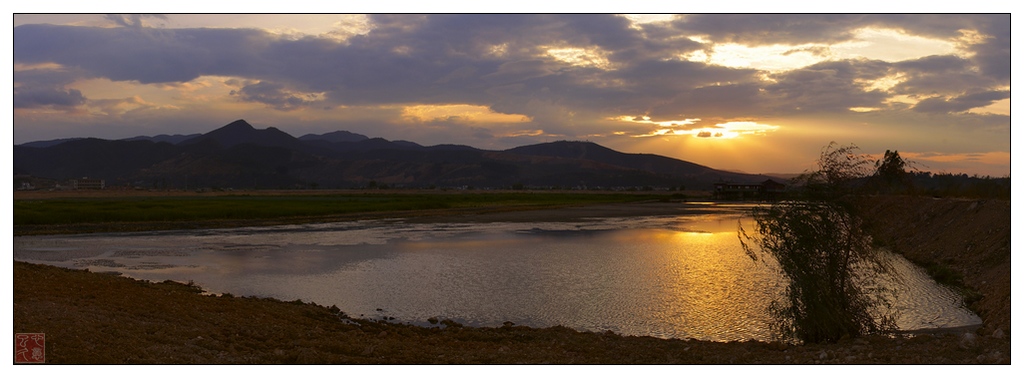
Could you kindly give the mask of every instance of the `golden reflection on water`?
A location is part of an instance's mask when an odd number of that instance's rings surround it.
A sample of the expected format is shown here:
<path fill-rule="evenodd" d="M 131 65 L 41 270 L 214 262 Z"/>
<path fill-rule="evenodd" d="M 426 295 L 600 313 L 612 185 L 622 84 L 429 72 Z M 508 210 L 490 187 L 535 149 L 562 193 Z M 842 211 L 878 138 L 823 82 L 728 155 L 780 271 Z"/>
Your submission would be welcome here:
<path fill-rule="evenodd" d="M 771 338 L 767 308 L 773 299 L 782 298 L 784 281 L 770 259 L 753 261 L 742 251 L 737 238 L 737 225 L 741 218 L 745 229 L 752 230 L 752 221 L 733 213 L 661 218 L 630 218 L 609 228 L 551 224 L 435 225 L 439 231 L 390 227 L 322 232 L 241 233 L 197 239 L 190 236 L 94 238 L 27 237 L 15 241 L 15 259 L 53 259 L 55 254 L 68 257 L 64 264 L 100 270 L 119 270 L 140 279 L 194 281 L 210 291 L 292 300 L 297 298 L 338 307 L 355 316 L 392 316 L 407 322 L 424 322 L 430 317 L 451 318 L 469 325 L 499 326 L 505 321 L 537 327 L 560 325 L 587 331 L 721 341 Z M 930 294 L 934 285 L 922 272 L 912 291 L 899 297 L 914 300 L 900 304 L 908 328 L 959 326 L 965 321 L 944 293 Z M 126 268 L 94 268 L 93 260 L 120 264 Z M 65 251 L 67 244 L 82 250 Z M 132 267 L 149 264 L 146 269 Z"/>
<path fill-rule="evenodd" d="M 765 266 L 754 266 L 761 263 L 751 260 L 743 253 L 737 253 L 736 218 L 729 222 L 718 222 L 712 225 L 704 224 L 700 231 L 647 230 L 642 237 L 665 241 L 659 244 L 671 249 L 662 252 L 663 268 L 660 274 L 664 281 L 652 302 L 665 304 L 655 316 L 658 320 L 675 324 L 677 332 L 690 334 L 695 338 L 717 340 L 733 340 L 754 336 L 764 338 L 769 336 L 767 326 L 769 319 L 764 310 L 770 301 L 765 299 L 776 297 L 771 292 L 777 286 L 776 279 Z"/>

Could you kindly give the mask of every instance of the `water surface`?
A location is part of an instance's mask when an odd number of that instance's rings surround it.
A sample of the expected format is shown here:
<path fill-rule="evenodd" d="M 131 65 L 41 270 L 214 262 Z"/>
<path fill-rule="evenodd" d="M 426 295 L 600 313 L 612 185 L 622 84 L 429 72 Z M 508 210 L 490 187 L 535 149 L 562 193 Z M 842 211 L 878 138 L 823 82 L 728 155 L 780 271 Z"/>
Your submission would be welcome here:
<path fill-rule="evenodd" d="M 562 325 L 581 330 L 673 338 L 691 338 L 720 341 L 771 338 L 765 307 L 782 293 L 781 281 L 771 265 L 750 260 L 741 249 L 736 235 L 738 212 L 697 215 L 591 219 L 577 222 L 524 223 L 406 223 L 402 219 L 250 228 L 14 238 L 14 259 L 98 271 L 116 271 L 137 279 L 193 281 L 210 292 L 316 302 L 322 305 L 336 305 L 350 315 L 426 325 L 428 317 L 449 318 L 471 326 L 498 326 L 507 321 L 535 327 Z M 981 319 L 961 306 L 961 299 L 900 257 L 889 254 L 905 278 L 898 288 L 899 327 L 906 330 L 978 325 Z"/>

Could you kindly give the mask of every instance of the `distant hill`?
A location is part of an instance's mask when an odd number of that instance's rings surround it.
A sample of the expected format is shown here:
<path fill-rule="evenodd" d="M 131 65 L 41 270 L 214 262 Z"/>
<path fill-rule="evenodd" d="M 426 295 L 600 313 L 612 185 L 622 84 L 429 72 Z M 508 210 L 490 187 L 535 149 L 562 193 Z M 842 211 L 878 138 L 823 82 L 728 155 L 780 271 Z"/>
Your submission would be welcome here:
<path fill-rule="evenodd" d="M 424 146 L 410 141 L 393 141 L 342 131 L 296 138 L 276 128 L 256 129 L 242 119 L 200 135 L 138 137 L 114 141 L 90 138 L 48 144 L 34 142 L 14 147 L 15 172 L 58 180 L 82 177 L 103 178 L 111 186 L 124 185 L 163 188 L 231 187 L 236 188 L 335 188 L 364 187 L 371 184 L 401 187 L 585 187 L 589 188 L 684 187 L 691 189 L 710 189 L 715 181 L 761 182 L 770 177 L 722 171 L 689 162 L 657 155 L 623 153 L 593 143 L 564 141 L 523 146 L 503 151 L 488 151 L 460 145 Z"/>
<path fill-rule="evenodd" d="M 172 135 L 162 134 L 154 136 L 138 136 L 129 138 L 119 139 L 123 141 L 144 141 L 163 142 L 173 144 L 177 144 L 183 141 L 191 139 L 203 135 L 198 133 L 186 135 L 178 134 Z M 39 148 L 45 148 L 72 141 L 86 139 L 88 138 L 65 138 L 60 139 L 41 141 L 36 141 L 20 144 L 20 146 Z"/>
<path fill-rule="evenodd" d="M 191 134 L 185 135 L 179 134 L 171 135 L 163 134 L 153 136 L 138 136 L 121 140 L 130 141 L 146 140 L 156 142 L 163 142 L 173 144 L 177 144 L 181 142 L 201 136 L 203 134 Z"/>
<path fill-rule="evenodd" d="M 71 141 L 80 140 L 86 138 L 63 138 L 65 139 L 60 139 L 41 141 L 35 141 L 21 144 L 20 146 L 39 148 L 43 148 L 50 147 L 63 143 Z"/>
<path fill-rule="evenodd" d="M 297 139 L 304 141 L 321 140 L 329 142 L 357 142 L 369 139 L 367 136 L 346 131 L 340 130 L 323 134 L 307 134 L 300 137 Z"/>

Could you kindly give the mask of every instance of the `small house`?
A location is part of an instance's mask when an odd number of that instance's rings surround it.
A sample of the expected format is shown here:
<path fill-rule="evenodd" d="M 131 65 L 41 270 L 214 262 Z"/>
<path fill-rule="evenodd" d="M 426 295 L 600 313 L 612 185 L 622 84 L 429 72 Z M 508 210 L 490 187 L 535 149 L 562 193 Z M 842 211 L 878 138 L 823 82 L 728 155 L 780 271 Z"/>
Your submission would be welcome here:
<path fill-rule="evenodd" d="M 74 179 L 70 180 L 71 186 L 73 189 L 80 190 L 96 190 L 105 188 L 105 181 L 102 179 L 91 179 L 87 177 L 84 177 L 80 179 Z"/>

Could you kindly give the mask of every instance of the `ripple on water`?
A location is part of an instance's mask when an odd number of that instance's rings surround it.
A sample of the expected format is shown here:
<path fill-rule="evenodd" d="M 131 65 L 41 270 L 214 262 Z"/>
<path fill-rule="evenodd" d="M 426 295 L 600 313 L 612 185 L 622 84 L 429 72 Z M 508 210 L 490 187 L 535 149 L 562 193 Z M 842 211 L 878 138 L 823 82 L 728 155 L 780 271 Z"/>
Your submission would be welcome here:
<path fill-rule="evenodd" d="M 734 214 L 700 214 L 687 216 L 591 219 L 575 222 L 529 223 L 406 223 L 394 220 L 234 229 L 54 237 L 16 237 L 14 252 L 16 260 L 43 262 L 83 268 L 120 271 L 131 277 L 152 280 L 194 281 L 210 292 L 306 301 L 337 306 L 348 314 L 374 316 L 379 308 L 399 322 L 423 322 L 430 318 L 453 319 L 465 325 L 497 327 L 507 321 L 534 327 L 561 325 L 582 330 L 672 338 L 723 340 L 769 339 L 767 306 L 782 293 L 781 281 L 770 265 L 750 260 L 740 247 L 735 233 L 739 218 Z M 902 315 L 898 323 L 904 329 L 954 327 L 981 321 L 960 305 L 958 296 L 932 282 L 923 272 L 897 256 L 907 274 L 897 302 Z"/>

